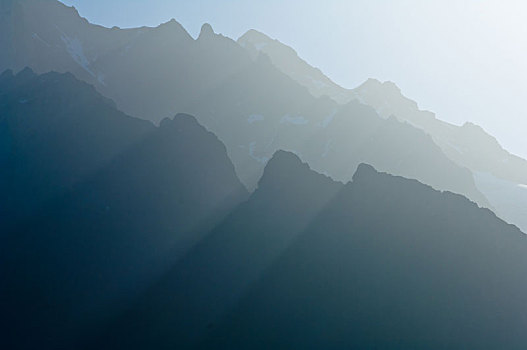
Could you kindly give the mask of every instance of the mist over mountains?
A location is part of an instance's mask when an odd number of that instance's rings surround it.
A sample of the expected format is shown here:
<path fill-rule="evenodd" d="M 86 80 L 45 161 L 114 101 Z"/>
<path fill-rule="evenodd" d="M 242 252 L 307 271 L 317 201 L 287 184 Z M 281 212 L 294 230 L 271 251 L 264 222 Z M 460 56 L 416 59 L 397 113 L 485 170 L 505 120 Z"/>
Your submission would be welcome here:
<path fill-rule="evenodd" d="M 0 286 L 2 341 L 9 349 L 94 348 L 98 349 L 201 348 L 522 348 L 525 343 L 525 274 L 527 214 L 527 161 L 508 153 L 481 127 L 468 123 L 459 127 L 443 122 L 403 95 L 394 83 L 369 80 L 355 89 L 343 89 L 302 59 L 291 48 L 252 29 L 236 41 L 216 33 L 207 23 L 196 40 L 175 20 L 153 28 L 118 29 L 92 25 L 72 8 L 54 0 L 0 0 Z"/>
<path fill-rule="evenodd" d="M 355 89 L 345 89 L 334 83 L 320 71 L 302 60 L 293 49 L 255 30 L 251 30 L 238 39 L 238 43 L 249 51 L 253 58 L 264 52 L 270 58 L 276 67 L 306 88 L 315 96 L 328 96 L 341 105 L 354 101 L 373 107 L 379 116 L 383 118 L 393 117 L 402 122 L 406 122 L 430 135 L 446 156 L 460 166 L 470 169 L 473 173 L 479 190 L 491 198 L 492 206 L 504 217 L 522 227 L 526 226 L 525 215 L 516 213 L 513 208 L 520 202 L 521 208 L 527 209 L 524 189 L 518 185 L 527 183 L 527 161 L 509 153 L 500 146 L 496 139 L 475 124 L 467 123 L 460 127 L 439 120 L 432 112 L 419 110 L 417 103 L 404 96 L 399 88 L 392 82 L 381 82 L 371 78 Z M 495 192 L 515 192 L 508 200 L 502 196 L 497 200 Z M 516 185 L 506 186 L 507 183 Z"/>

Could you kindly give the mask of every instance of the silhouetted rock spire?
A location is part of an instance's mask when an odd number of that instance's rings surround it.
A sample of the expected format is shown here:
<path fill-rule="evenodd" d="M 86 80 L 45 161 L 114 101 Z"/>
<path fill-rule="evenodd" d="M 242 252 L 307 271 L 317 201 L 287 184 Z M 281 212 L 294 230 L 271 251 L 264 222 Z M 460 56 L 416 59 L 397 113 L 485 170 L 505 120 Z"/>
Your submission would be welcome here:
<path fill-rule="evenodd" d="M 212 27 L 209 23 L 204 23 L 201 28 L 200 34 L 199 35 L 198 40 L 201 40 L 209 38 L 214 36 L 214 31 Z"/>

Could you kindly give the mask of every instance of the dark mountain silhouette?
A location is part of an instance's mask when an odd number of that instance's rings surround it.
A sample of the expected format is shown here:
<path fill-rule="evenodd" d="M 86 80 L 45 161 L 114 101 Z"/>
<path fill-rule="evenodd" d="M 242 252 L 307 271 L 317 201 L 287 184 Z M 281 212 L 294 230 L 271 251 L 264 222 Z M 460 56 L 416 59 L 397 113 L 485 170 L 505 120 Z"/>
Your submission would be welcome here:
<path fill-rule="evenodd" d="M 70 74 L 50 73 L 38 76 L 27 69 L 15 76 L 5 72 L 0 82 L 2 153 L 2 173 L 0 181 L 3 215 L 0 251 L 0 285 L 2 341 L 7 348 L 74 348 L 80 346 L 71 341 L 82 339 L 152 284 L 238 204 L 249 195 L 236 176 L 223 144 L 187 114 L 164 120 L 158 128 L 148 122 L 129 117 L 118 111 L 91 87 L 77 80 Z"/>
<path fill-rule="evenodd" d="M 113 159 L 155 130 L 155 126 L 148 122 L 129 117 L 116 109 L 114 103 L 98 94 L 92 86 L 79 81 L 70 73 L 63 74 L 51 73 L 38 76 L 31 69 L 25 69 L 15 76 L 11 71 L 4 72 L 0 77 L 0 165 L 2 169 L 0 176 L 0 189 L 3 199 L 0 203 L 0 210 L 4 217 L 11 218 L 19 217 L 74 186 L 99 170 Z"/>
<path fill-rule="evenodd" d="M 225 313 L 236 304 L 244 293 L 309 225 L 311 221 L 337 194 L 344 186 L 327 177 L 310 171 L 307 165 L 299 162 L 297 156 L 286 152 L 279 152 L 269 163 L 256 191 L 252 195 L 249 201 L 239 206 L 172 270 L 165 276 L 161 282 L 142 297 L 136 306 L 115 321 L 90 348 L 188 348 L 194 346 L 215 327 Z"/>
<path fill-rule="evenodd" d="M 516 228 L 497 218 L 491 211 L 479 208 L 462 196 L 446 192 L 439 192 L 416 181 L 379 173 L 372 166 L 360 165 L 352 181 L 345 185 L 313 172 L 294 155 L 287 152 L 278 152 L 269 163 L 258 188 L 247 202 L 242 204 L 158 284 L 142 297 L 135 306 L 121 316 L 89 346 L 100 348 L 239 348 L 243 349 L 266 348 L 521 348 L 525 343 L 523 313 L 527 284 L 523 282 L 526 243 L 524 235 Z"/>
<path fill-rule="evenodd" d="M 251 30 L 238 39 L 238 43 L 245 48 L 254 59 L 261 54 L 267 55 L 276 67 L 306 88 L 316 97 L 327 96 L 340 104 L 346 104 L 353 100 L 373 107 L 380 117 L 387 118 L 394 117 L 426 132 L 448 157 L 456 163 L 471 170 L 477 177 L 485 177 L 485 184 L 478 187 L 491 201 L 492 205 L 503 218 L 527 230 L 526 211 L 517 211 L 518 204 L 523 208 L 527 207 L 525 199 L 518 203 L 518 198 L 525 198 L 521 188 L 517 186 L 514 194 L 507 201 L 504 197 L 496 199 L 495 192 L 511 192 L 511 187 L 506 185 L 507 181 L 517 184 L 527 184 L 527 161 L 504 150 L 497 141 L 480 127 L 471 123 L 458 126 L 439 120 L 432 112 L 420 110 L 417 103 L 404 96 L 399 88 L 392 82 L 381 82 L 375 79 L 370 79 L 355 89 L 346 89 L 333 82 L 318 69 L 311 66 L 299 57 L 292 48 L 257 31 Z M 489 173 L 494 179 L 493 184 L 489 183 Z"/>
<path fill-rule="evenodd" d="M 6 35 L 14 44 L 27 47 L 39 55 L 31 56 L 26 52 L 1 68 L 12 68 L 16 70 L 28 64 L 39 72 L 50 70 L 73 72 L 77 77 L 95 85 L 102 94 L 114 100 L 119 108 L 128 114 L 157 122 L 181 111 L 194 115 L 202 125 L 217 135 L 226 146 L 239 178 L 249 189 L 254 189 L 266 163 L 276 150 L 284 149 L 296 152 L 316 170 L 342 181 L 350 180 L 359 162 L 367 162 L 384 171 L 420 180 L 442 190 L 448 190 L 465 195 L 484 207 L 491 207 L 486 198 L 477 190 L 470 172 L 456 165 L 443 155 L 430 138 L 406 125 L 382 121 L 373 110 L 357 108 L 355 101 L 350 108 L 340 106 L 329 98 L 314 98 L 306 89 L 275 67 L 266 55 L 254 57 L 244 48 L 234 41 L 214 32 L 210 25 L 204 25 L 198 38 L 194 40 L 179 23 L 173 20 L 155 28 L 144 27 L 135 29 L 104 28 L 90 24 L 73 10 L 53 0 L 21 0 L 2 14 L 15 23 L 20 36 Z M 344 124 L 350 119 L 357 129 L 349 132 L 360 138 L 344 137 L 340 129 L 335 137 L 327 130 L 335 130 L 334 124 Z M 378 135 L 389 131 L 397 145 L 376 141 Z M 368 150 L 366 144 L 377 143 L 374 150 Z M 49 55 L 53 58 L 47 61 L 38 59 Z M 368 115 L 373 121 L 363 121 Z M 406 168 L 398 164 L 412 164 Z M 49 48 L 42 40 L 51 44 Z"/>
<path fill-rule="evenodd" d="M 97 26 L 80 17 L 76 10 L 54 0 L 0 0 L 0 73 L 0 100 L 0 344 L 6 349 L 113 349 L 422 348 L 458 348 L 521 349 L 526 344 L 524 308 L 527 296 L 525 234 L 483 207 L 492 207 L 480 189 L 497 205 L 501 216 L 517 224 L 524 222 L 524 161 L 505 152 L 494 139 L 473 123 L 458 127 L 440 121 L 403 96 L 394 84 L 370 80 L 355 90 L 343 89 L 298 57 L 292 49 L 253 30 L 236 42 L 217 33 L 206 23 L 195 40 L 174 20 L 153 28 L 120 29 Z M 251 196 L 241 182 L 255 190 Z"/>

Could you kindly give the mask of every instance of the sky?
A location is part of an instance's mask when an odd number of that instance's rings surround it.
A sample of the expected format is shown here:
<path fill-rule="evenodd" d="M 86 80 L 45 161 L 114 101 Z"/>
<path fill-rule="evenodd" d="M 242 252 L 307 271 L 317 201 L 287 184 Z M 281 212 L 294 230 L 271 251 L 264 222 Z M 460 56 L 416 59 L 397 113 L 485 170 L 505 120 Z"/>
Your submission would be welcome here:
<path fill-rule="evenodd" d="M 527 2 L 518 0 L 269 0 L 261 1 L 229 0 L 64 0 L 64 4 L 76 6 L 80 14 L 92 22 L 110 27 L 115 25 L 120 27 L 155 26 L 174 18 L 196 38 L 203 23 L 210 23 L 216 32 L 235 39 L 250 29 L 256 29 L 294 48 L 303 59 L 320 69 L 334 81 L 347 88 L 354 88 L 369 78 L 395 82 L 406 96 L 418 102 L 420 108 L 432 111 L 440 119 L 459 125 L 469 121 L 477 124 L 496 137 L 507 150 L 527 158 L 527 76 Z"/>

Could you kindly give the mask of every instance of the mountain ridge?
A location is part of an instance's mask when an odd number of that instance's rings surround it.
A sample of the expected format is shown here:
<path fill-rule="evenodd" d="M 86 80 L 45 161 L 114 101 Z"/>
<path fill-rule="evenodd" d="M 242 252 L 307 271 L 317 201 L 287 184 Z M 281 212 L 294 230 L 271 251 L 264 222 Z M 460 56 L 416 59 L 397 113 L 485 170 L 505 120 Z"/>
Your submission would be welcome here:
<path fill-rule="evenodd" d="M 254 189 L 265 165 L 277 149 L 293 150 L 312 166 L 338 180 L 348 181 L 359 163 L 366 162 L 393 173 L 422 180 L 439 189 L 447 189 L 465 194 L 484 206 L 490 206 L 484 195 L 479 192 L 469 174 L 461 167 L 453 167 L 433 145 L 431 141 L 402 127 L 383 126 L 375 113 L 355 108 L 340 107 L 328 98 L 314 98 L 305 87 L 299 84 L 275 67 L 265 55 L 259 55 L 254 62 L 247 50 L 232 40 L 216 33 L 207 25 L 203 26 L 203 35 L 194 40 L 175 20 L 156 28 L 140 28 L 123 30 L 94 27 L 80 21 L 78 16 L 40 16 L 47 11 L 37 11 L 42 2 L 35 0 L 35 8 L 22 14 L 31 27 L 22 27 L 23 42 L 39 53 L 38 58 L 47 56 L 48 49 L 33 38 L 31 33 L 39 33 L 40 38 L 59 45 L 51 60 L 39 62 L 40 70 L 71 71 L 79 78 L 95 85 L 98 91 L 114 100 L 119 108 L 127 114 L 158 122 L 164 118 L 182 112 L 194 115 L 202 125 L 216 134 L 225 145 L 241 180 L 250 190 Z M 353 126 L 368 129 L 363 134 L 376 138 L 375 126 L 412 137 L 405 142 L 402 158 L 413 165 L 404 171 L 387 156 L 392 150 L 375 146 L 376 151 L 367 150 L 366 145 L 348 141 L 333 124 L 345 124 L 344 119 L 361 119 Z M 417 153 L 410 150 L 410 144 L 424 142 L 421 148 L 429 151 L 429 156 L 411 160 Z M 431 174 L 428 168 L 437 168 L 440 164 L 449 169 L 441 176 Z M 369 122 L 351 113 L 369 114 L 374 120 Z M 365 142 L 360 130 L 355 130 L 354 137 Z M 25 61 L 32 66 L 25 55 L 18 65 Z M 338 112 L 344 109 L 348 115 Z"/>
<path fill-rule="evenodd" d="M 155 126 L 150 122 L 131 117 L 117 110 L 111 102 L 86 83 L 78 80 L 71 74 L 48 73 L 38 76 L 27 69 L 16 75 L 4 74 L 0 84 L 0 189 L 2 199 L 0 203 L 0 240 L 0 293 L 3 311 L 0 321 L 4 329 L 2 342 L 9 348 L 78 348 L 76 342 L 120 312 L 199 241 L 217 223 L 249 195 L 235 174 L 234 168 L 221 141 L 189 115 L 180 114 Z"/>
<path fill-rule="evenodd" d="M 495 180 L 492 185 L 487 182 L 478 188 L 487 196 L 496 198 L 495 193 L 507 190 L 500 179 L 521 184 L 527 181 L 527 161 L 506 151 L 494 138 L 480 127 L 468 122 L 459 126 L 438 119 L 435 114 L 429 111 L 420 110 L 416 102 L 404 96 L 400 88 L 393 82 L 384 82 L 371 78 L 354 89 L 343 88 L 333 82 L 319 70 L 311 66 L 297 55 L 295 51 L 286 45 L 255 30 L 250 30 L 239 38 L 238 42 L 254 57 L 255 53 L 267 54 L 275 65 L 283 72 L 302 85 L 307 87 L 313 96 L 328 96 L 342 105 L 354 100 L 372 107 L 383 119 L 394 117 L 398 120 L 413 126 L 429 134 L 445 155 L 458 165 L 468 168 L 476 175 L 480 173 L 492 174 Z M 519 214 L 515 208 L 517 205 L 514 199 L 507 200 L 503 197 L 494 200 L 493 207 L 503 217 L 526 230 L 527 222 L 524 215 Z M 519 192 L 514 198 L 523 198 Z"/>
<path fill-rule="evenodd" d="M 167 348 L 181 347 L 195 349 L 218 348 L 269 348 L 272 344 L 286 348 L 321 348 L 333 343 L 363 347 L 370 343 L 378 346 L 393 347 L 396 341 L 440 348 L 448 338 L 442 331 L 436 332 L 426 317 L 437 306 L 442 307 L 440 319 L 449 312 L 458 326 L 459 314 L 444 305 L 463 305 L 465 299 L 475 291 L 472 281 L 459 288 L 457 283 L 467 276 L 487 271 L 494 282 L 504 265 L 496 270 L 476 267 L 489 249 L 493 260 L 505 248 L 517 259 L 524 259 L 518 245 L 524 246 L 524 235 L 515 227 L 504 222 L 493 213 L 456 194 L 437 191 L 416 181 L 381 173 L 369 165 L 360 164 L 353 180 L 344 185 L 315 172 L 294 153 L 279 150 L 268 163 L 258 189 L 184 259 L 130 309 L 115 320 L 90 346 L 100 348 Z M 429 271 L 436 271 L 434 278 L 456 280 L 455 286 L 437 297 L 437 288 L 442 282 L 430 282 L 434 289 L 428 289 Z M 451 344 L 478 344 L 472 332 L 450 339 Z M 401 318 L 423 326 L 409 329 L 395 326 Z M 383 325 L 387 321 L 400 332 L 395 341 Z M 386 313 L 385 305 L 398 305 L 396 314 Z M 434 292 L 438 301 L 416 305 L 420 299 L 433 300 Z M 478 250 L 474 263 L 465 256 Z M 413 296 L 406 298 L 395 282 Z M 369 343 L 360 332 L 372 334 Z M 404 276 L 402 280 L 390 277 L 390 273 Z M 496 243 L 503 234 L 507 243 Z M 490 308 L 481 304 L 474 302 L 487 312 Z M 503 344 L 497 336 L 492 344 Z M 478 239 L 479 230 L 484 230 L 483 238 Z M 424 292 L 419 298 L 411 299 L 419 292 Z M 456 263 L 449 262 L 449 257 L 456 258 Z M 419 291 L 409 292 L 413 286 Z"/>

